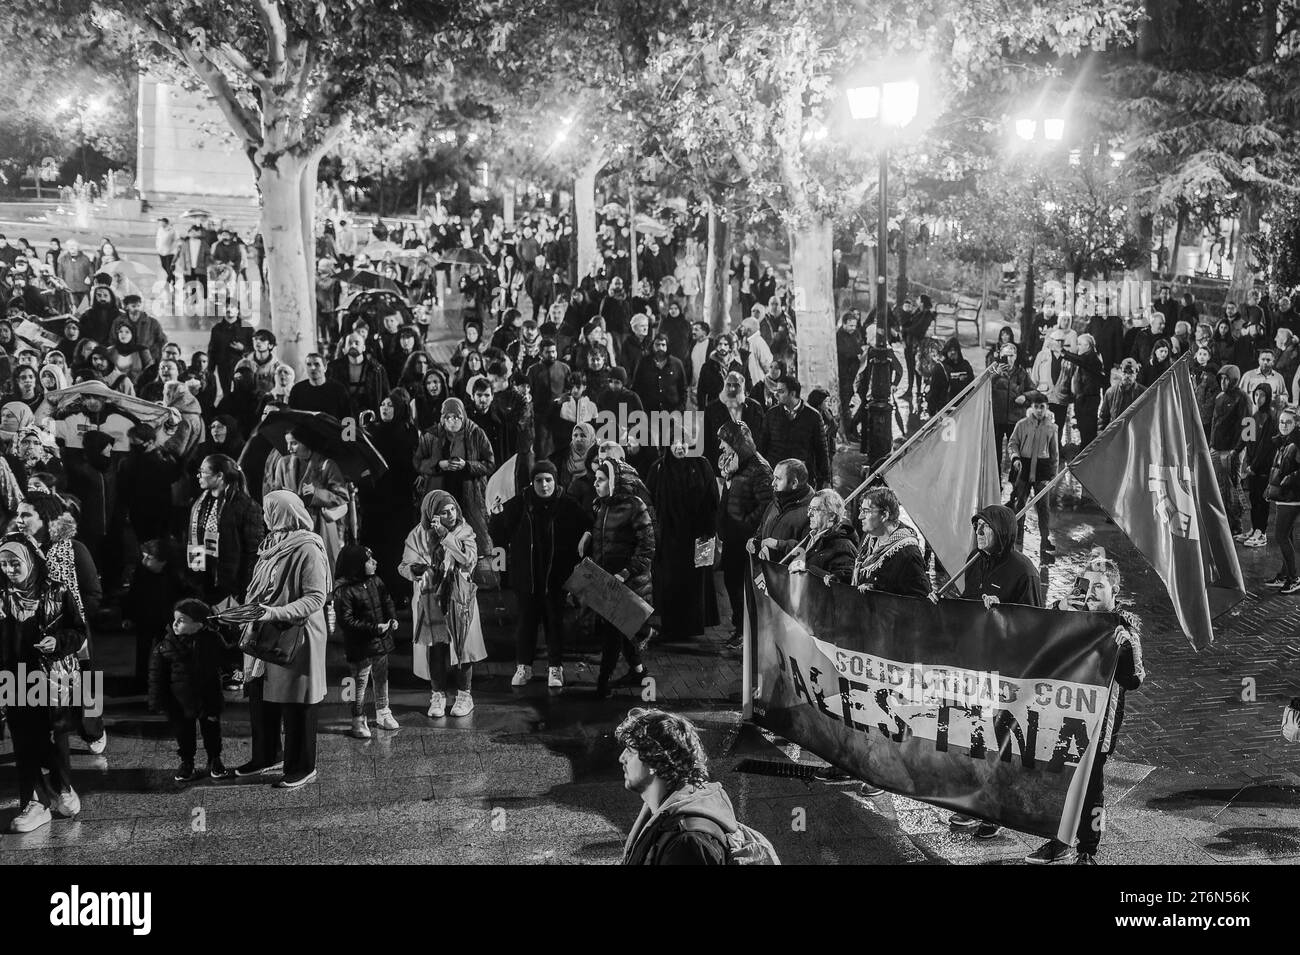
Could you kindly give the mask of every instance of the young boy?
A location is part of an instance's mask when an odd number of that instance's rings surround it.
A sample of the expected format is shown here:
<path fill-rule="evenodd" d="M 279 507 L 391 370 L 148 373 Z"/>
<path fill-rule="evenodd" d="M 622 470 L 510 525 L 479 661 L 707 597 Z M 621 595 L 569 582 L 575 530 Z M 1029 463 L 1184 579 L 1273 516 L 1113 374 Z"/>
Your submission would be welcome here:
<path fill-rule="evenodd" d="M 178 783 L 190 782 L 203 777 L 195 772 L 196 738 L 196 720 L 208 759 L 207 775 L 216 780 L 228 775 L 221 759 L 222 744 L 220 717 L 223 705 L 221 670 L 222 656 L 229 643 L 210 623 L 212 609 L 200 600 L 186 599 L 175 604 L 172 623 L 154 651 L 150 668 L 149 702 L 151 710 L 166 712 L 171 722 L 181 763 L 173 778 Z"/>

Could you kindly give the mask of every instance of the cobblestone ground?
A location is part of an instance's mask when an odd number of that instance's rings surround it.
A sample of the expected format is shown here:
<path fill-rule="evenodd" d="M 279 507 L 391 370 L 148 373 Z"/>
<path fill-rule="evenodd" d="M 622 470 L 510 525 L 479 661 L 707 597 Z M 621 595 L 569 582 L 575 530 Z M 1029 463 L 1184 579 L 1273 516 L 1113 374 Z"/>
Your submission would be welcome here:
<path fill-rule="evenodd" d="M 595 648 L 578 646 L 567 654 L 568 689 L 553 695 L 542 678 L 515 690 L 509 595 L 483 595 L 490 660 L 475 669 L 475 711 L 464 720 L 426 718 L 426 688 L 411 675 L 409 649 L 393 655 L 393 709 L 403 728 L 363 741 L 348 738 L 348 709 L 334 690 L 320 712 L 319 781 L 296 791 L 276 791 L 264 781 L 230 780 L 182 788 L 170 781 L 177 759 L 167 725 L 126 689 L 134 637 L 102 633 L 96 647 L 107 674 L 109 747 L 101 757 L 75 750 L 72 764 L 83 813 L 24 836 L 0 835 L 0 864 L 189 862 L 616 863 L 640 802 L 623 788 L 611 728 L 641 698 L 625 690 L 606 703 L 593 700 Z M 1087 548 L 1100 542 L 1121 562 L 1130 607 L 1142 618 L 1148 678 L 1142 690 L 1129 696 L 1129 714 L 1116 755 L 1108 765 L 1108 826 L 1099 862 L 1267 863 L 1300 861 L 1300 764 L 1278 734 L 1280 707 L 1300 690 L 1300 599 L 1276 596 L 1258 585 L 1277 569 L 1277 546 L 1239 552 L 1252 596 L 1218 626 L 1215 646 L 1196 654 L 1178 629 L 1163 586 L 1117 530 L 1068 483 L 1053 500 L 1059 558 L 1045 573 L 1052 593 L 1066 590 Z M 785 862 L 811 863 L 1016 863 L 1038 840 L 1009 831 L 983 843 L 949 831 L 943 812 L 898 796 L 863 799 L 854 787 L 737 772 L 741 759 L 821 761 L 738 720 L 739 657 L 725 653 L 719 628 L 693 643 L 652 644 L 647 656 L 659 705 L 690 716 L 702 727 L 714 777 L 725 783 L 743 820 L 768 834 Z M 236 766 L 248 757 L 247 709 L 232 695 L 225 718 L 226 764 Z M 16 812 L 14 759 L 8 740 L 0 744 L 0 826 Z M 862 466 L 859 456 L 847 452 L 837 459 L 840 484 L 851 488 Z M 347 672 L 340 647 L 331 643 L 328 674 L 337 689 Z M 1037 551 L 1032 517 L 1025 552 Z"/>

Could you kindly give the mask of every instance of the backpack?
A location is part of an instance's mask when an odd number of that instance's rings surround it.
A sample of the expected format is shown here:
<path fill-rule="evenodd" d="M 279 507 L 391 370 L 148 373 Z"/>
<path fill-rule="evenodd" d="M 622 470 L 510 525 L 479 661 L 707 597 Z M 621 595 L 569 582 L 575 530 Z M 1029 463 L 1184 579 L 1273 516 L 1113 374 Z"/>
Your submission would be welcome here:
<path fill-rule="evenodd" d="M 728 834 L 710 817 L 684 814 L 677 817 L 680 822 L 672 834 L 683 832 L 704 833 L 723 844 L 726 855 L 726 865 L 781 865 L 780 861 L 770 841 L 758 831 L 738 822 L 738 832 Z"/>

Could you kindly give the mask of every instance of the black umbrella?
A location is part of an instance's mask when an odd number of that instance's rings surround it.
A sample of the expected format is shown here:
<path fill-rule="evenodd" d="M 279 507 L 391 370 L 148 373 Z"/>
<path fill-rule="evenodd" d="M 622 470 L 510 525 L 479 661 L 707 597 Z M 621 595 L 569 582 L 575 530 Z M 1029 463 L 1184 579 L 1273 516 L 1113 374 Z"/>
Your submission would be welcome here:
<path fill-rule="evenodd" d="M 376 480 L 389 470 L 386 461 L 369 440 L 360 424 L 350 419 L 343 423 L 328 414 L 290 409 L 278 409 L 268 413 L 259 424 L 238 462 L 246 475 L 261 477 L 267 456 L 272 449 L 286 456 L 289 452 L 285 439 L 287 432 L 310 432 L 314 439 L 313 443 L 324 456 L 334 461 L 349 480 L 355 484 Z"/>
<path fill-rule="evenodd" d="M 369 269 L 352 269 L 344 272 L 339 276 L 340 280 L 356 287 L 365 289 L 394 291 L 405 295 L 405 288 L 396 280 Z"/>
<path fill-rule="evenodd" d="M 439 254 L 440 262 L 467 266 L 478 265 L 483 266 L 490 265 L 490 260 L 479 251 L 461 247 Z"/>

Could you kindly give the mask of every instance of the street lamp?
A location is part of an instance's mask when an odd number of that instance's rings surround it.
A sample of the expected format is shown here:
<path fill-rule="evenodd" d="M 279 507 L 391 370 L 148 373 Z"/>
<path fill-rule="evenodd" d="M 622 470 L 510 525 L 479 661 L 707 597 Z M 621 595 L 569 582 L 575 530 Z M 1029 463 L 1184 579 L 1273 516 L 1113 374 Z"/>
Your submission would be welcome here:
<path fill-rule="evenodd" d="M 868 405 L 868 464 L 873 467 L 888 457 L 892 448 L 891 398 L 892 394 L 887 292 L 888 188 L 888 149 L 882 144 L 879 154 L 879 204 L 877 246 L 877 283 L 875 302 L 877 334 L 875 343 L 869 346 L 867 356 L 870 387 Z M 919 83 L 907 78 L 848 88 L 847 95 L 850 111 L 855 120 L 874 121 L 884 128 L 901 129 L 910 124 L 918 112 L 920 94 Z"/>
<path fill-rule="evenodd" d="M 1015 118 L 1013 125 L 1015 135 L 1025 144 L 1050 148 L 1064 140 L 1065 120 L 1061 116 L 1052 114 L 1040 115 L 1025 115 Z M 1032 339 L 1034 316 L 1035 283 L 1034 260 L 1035 246 L 1031 245 L 1026 274 L 1026 286 L 1021 318 L 1021 342 L 1029 343 Z M 1043 212 L 1050 215 L 1055 209 L 1055 204 L 1049 201 L 1042 204 Z M 1038 197 L 1039 177 L 1036 173 L 1032 179 L 1035 202 Z M 1074 151 L 1070 155 L 1070 164 L 1075 164 Z"/>

